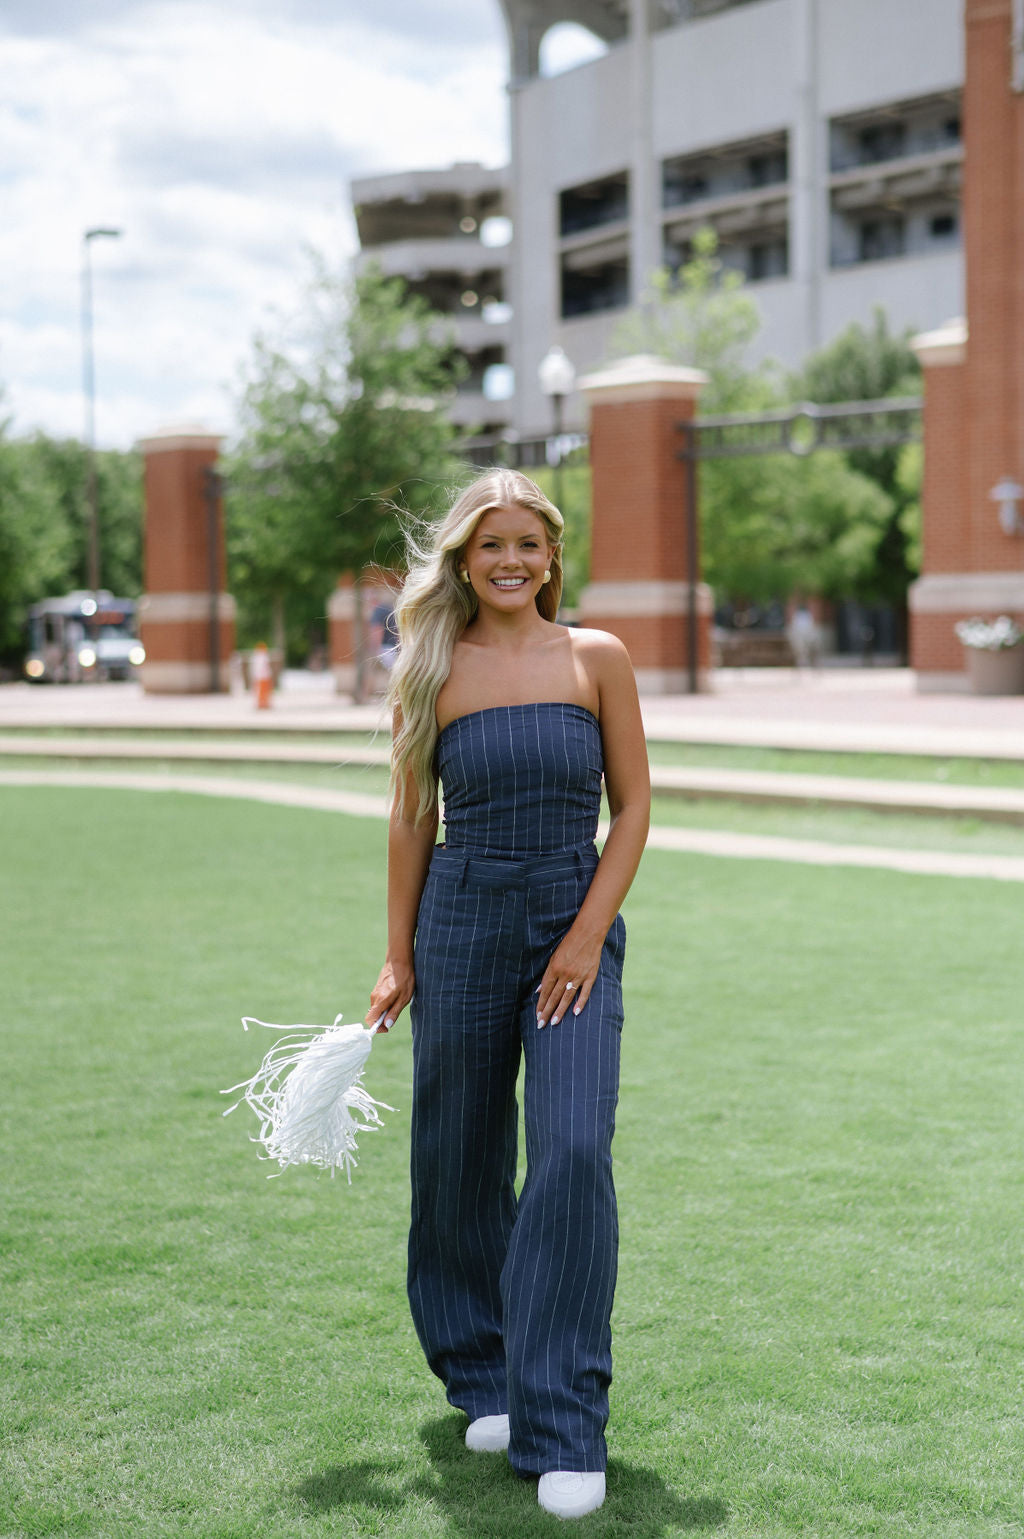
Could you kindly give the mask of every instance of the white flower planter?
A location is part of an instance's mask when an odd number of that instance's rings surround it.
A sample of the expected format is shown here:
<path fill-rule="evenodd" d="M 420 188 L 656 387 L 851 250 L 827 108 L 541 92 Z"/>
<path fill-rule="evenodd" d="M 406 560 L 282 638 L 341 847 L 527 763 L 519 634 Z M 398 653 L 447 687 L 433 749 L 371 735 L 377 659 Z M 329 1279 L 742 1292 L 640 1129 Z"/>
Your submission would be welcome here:
<path fill-rule="evenodd" d="M 965 647 L 967 670 L 971 692 L 980 695 L 1013 695 L 1024 694 L 1024 642 L 1014 646 L 997 650 L 991 650 L 975 647 Z"/>

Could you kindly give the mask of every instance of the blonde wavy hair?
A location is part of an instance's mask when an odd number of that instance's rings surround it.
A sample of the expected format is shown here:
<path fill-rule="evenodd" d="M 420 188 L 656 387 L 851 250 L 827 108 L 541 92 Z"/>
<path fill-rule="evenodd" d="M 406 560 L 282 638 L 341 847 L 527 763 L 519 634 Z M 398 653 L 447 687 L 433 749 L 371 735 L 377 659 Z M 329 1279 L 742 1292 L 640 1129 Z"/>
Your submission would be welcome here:
<path fill-rule="evenodd" d="M 406 817 L 406 785 L 409 778 L 417 793 L 416 820 L 424 817 L 436 807 L 436 776 L 433 763 L 437 736 L 435 709 L 438 695 L 450 671 L 455 644 L 479 607 L 473 588 L 461 581 L 457 565 L 480 520 L 488 513 L 516 505 L 538 515 L 551 546 L 550 579 L 536 595 L 536 606 L 542 617 L 553 622 L 558 612 L 563 584 L 561 553 L 564 526 L 561 513 L 534 482 L 516 470 L 496 469 L 480 476 L 462 491 L 445 517 L 419 537 L 408 535 L 408 572 L 396 608 L 400 650 L 389 683 L 388 702 L 395 711 L 396 726 L 392 751 L 390 797 L 393 810 Z"/>

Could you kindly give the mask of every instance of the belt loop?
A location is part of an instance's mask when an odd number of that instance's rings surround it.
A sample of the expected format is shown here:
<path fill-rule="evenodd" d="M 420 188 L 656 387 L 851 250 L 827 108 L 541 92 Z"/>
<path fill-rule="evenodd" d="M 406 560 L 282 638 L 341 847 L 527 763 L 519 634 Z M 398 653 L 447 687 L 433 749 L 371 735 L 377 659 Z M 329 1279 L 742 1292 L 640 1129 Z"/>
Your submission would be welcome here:
<path fill-rule="evenodd" d="M 470 861 L 470 856 L 464 856 L 461 860 L 461 869 L 459 879 L 459 883 L 460 887 L 465 888 L 468 883 L 468 876 Z"/>

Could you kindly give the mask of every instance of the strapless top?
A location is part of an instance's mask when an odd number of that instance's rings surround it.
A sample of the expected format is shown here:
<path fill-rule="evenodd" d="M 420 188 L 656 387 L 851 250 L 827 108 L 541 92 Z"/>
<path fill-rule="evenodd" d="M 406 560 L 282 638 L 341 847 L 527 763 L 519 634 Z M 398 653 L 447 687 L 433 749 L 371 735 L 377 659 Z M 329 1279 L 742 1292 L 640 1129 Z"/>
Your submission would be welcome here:
<path fill-rule="evenodd" d="M 603 759 L 600 729 L 596 716 L 584 706 L 565 702 L 542 702 L 478 710 L 454 719 L 439 732 L 435 760 L 443 792 L 445 845 L 481 855 L 530 858 L 585 844 L 595 840 L 600 812 Z"/>

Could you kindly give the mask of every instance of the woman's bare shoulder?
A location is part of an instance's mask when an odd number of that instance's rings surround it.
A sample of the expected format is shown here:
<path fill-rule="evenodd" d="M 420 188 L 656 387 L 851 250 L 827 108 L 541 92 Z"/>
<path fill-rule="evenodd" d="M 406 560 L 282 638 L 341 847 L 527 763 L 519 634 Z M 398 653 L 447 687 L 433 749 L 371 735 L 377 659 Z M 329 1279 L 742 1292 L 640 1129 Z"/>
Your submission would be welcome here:
<path fill-rule="evenodd" d="M 571 632 L 571 643 L 576 675 L 585 679 L 594 702 L 590 707 L 603 723 L 608 706 L 626 699 L 636 699 L 635 676 L 627 649 L 617 637 L 608 632 L 595 629 L 574 628 Z"/>
<path fill-rule="evenodd" d="M 568 632 L 575 657 L 586 666 L 602 671 L 631 667 L 628 653 L 623 643 L 610 632 L 594 629 L 574 627 Z"/>

